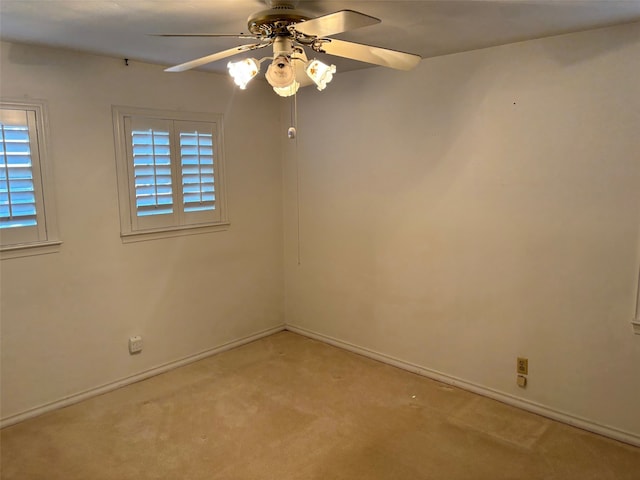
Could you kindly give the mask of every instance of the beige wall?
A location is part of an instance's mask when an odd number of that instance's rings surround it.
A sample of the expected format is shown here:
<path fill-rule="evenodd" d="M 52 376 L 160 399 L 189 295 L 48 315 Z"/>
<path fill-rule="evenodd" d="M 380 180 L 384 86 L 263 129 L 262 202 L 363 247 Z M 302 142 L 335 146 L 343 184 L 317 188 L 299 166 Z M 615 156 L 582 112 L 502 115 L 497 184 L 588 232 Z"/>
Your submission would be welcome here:
<path fill-rule="evenodd" d="M 300 265 L 297 265 L 296 153 L 293 143 L 287 146 L 285 187 L 286 323 L 408 362 L 510 398 L 519 399 L 629 434 L 640 443 L 640 338 L 632 331 L 640 251 L 640 24 L 628 25 L 425 60 L 411 73 L 374 69 L 339 74 L 323 93 L 307 89 L 299 98 L 298 150 L 300 190 Z M 529 387 L 525 390 L 516 387 L 515 357 L 529 357 Z"/>
<path fill-rule="evenodd" d="M 267 329 L 283 323 L 282 201 L 281 156 L 277 139 L 278 125 L 264 121 L 264 113 L 278 106 L 277 98 L 258 82 L 242 94 L 236 94 L 228 77 L 196 72 L 173 74 L 161 72 L 163 67 L 133 62 L 127 68 L 122 60 L 4 43 L 2 47 L 0 86 L 2 97 L 45 99 L 48 105 L 51 147 L 60 235 L 64 242 L 59 253 L 1 261 L 2 383 L 2 418 L 91 389 Z M 228 231 L 126 244 L 121 243 L 111 109 L 112 104 L 224 114 L 228 199 L 231 226 Z M 126 341 L 133 334 L 142 334 L 145 344 L 142 355 L 129 356 Z"/>

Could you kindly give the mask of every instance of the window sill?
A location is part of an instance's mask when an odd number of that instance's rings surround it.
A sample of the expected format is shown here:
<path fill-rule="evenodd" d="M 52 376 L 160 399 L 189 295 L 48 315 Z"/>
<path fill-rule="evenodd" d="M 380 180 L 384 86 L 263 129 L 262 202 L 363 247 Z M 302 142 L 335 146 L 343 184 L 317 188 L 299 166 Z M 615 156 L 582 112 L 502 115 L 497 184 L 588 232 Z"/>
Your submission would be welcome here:
<path fill-rule="evenodd" d="M 198 226 L 192 226 L 178 227 L 170 229 L 162 229 L 128 233 L 121 233 L 121 238 L 123 243 L 130 243 L 183 236 L 191 235 L 203 234 L 227 230 L 231 223 L 227 222 L 217 224 Z"/>
<path fill-rule="evenodd" d="M 0 260 L 48 254 L 54 253 L 58 253 L 62 244 L 62 241 L 51 241 L 47 242 L 42 242 L 30 244 L 22 244 L 6 246 L 0 249 Z"/>

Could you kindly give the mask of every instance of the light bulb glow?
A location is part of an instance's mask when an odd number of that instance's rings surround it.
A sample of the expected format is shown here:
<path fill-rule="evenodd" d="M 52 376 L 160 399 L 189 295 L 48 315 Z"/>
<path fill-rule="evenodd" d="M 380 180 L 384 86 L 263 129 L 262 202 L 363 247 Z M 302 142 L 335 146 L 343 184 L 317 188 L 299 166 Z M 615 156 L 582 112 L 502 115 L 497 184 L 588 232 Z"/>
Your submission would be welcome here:
<path fill-rule="evenodd" d="M 248 58 L 235 62 L 229 62 L 227 66 L 230 74 L 232 76 L 235 83 L 240 89 L 244 90 L 249 82 L 259 71 L 259 64 L 257 60 L 252 58 Z"/>
<path fill-rule="evenodd" d="M 336 73 L 336 65 L 327 65 L 316 59 L 309 61 L 305 70 L 307 74 L 316 84 L 319 91 L 323 90 L 332 79 L 334 73 Z"/>

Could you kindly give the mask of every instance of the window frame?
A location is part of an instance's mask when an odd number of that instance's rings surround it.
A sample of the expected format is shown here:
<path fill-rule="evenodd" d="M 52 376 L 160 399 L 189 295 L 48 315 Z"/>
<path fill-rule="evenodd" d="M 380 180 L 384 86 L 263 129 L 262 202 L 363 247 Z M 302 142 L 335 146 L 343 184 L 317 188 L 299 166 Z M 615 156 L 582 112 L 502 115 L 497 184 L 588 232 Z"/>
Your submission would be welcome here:
<path fill-rule="evenodd" d="M 223 115 L 210 113 L 164 110 L 114 105 L 112 111 L 115 145 L 121 236 L 124 243 L 187 235 L 206 233 L 228 229 L 229 224 L 226 196 L 226 180 L 224 146 Z M 133 175 L 133 160 L 130 155 L 131 147 L 127 132 L 128 125 L 135 116 L 153 122 L 162 121 L 174 124 L 205 123 L 213 125 L 213 130 L 216 200 L 216 220 L 190 221 L 184 211 L 173 214 L 182 220 L 180 224 L 169 226 L 154 226 L 152 222 L 138 222 L 135 203 L 135 187 Z M 181 145 L 174 140 L 178 135 L 178 129 L 172 128 L 169 134 L 172 140 L 171 151 L 172 188 L 181 188 L 180 178 L 180 156 L 177 152 Z M 180 207 L 181 203 L 173 207 Z"/>
<path fill-rule="evenodd" d="M 0 259 L 5 259 L 58 252 L 62 243 L 59 238 L 55 199 L 53 193 L 53 176 L 49 145 L 49 130 L 47 106 L 45 100 L 18 100 L 1 98 L 0 103 L 0 110 L 16 110 L 26 112 L 28 120 L 30 149 L 32 153 L 31 158 L 37 223 L 37 227 L 12 227 L 7 232 L 1 233 L 0 248 Z M 32 238 L 23 237 L 17 229 L 29 229 Z M 6 237 L 10 243 L 3 243 Z"/>

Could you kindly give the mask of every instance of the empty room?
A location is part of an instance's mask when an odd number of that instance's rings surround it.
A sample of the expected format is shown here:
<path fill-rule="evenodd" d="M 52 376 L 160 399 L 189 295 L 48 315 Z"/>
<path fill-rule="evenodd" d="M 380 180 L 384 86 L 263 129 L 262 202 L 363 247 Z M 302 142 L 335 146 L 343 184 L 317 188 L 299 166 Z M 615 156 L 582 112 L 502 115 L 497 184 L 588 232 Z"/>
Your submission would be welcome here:
<path fill-rule="evenodd" d="M 638 479 L 640 468 L 640 0 L 286 1 L 276 0 L 0 0 L 0 476 L 3 480 L 220 479 Z"/>

